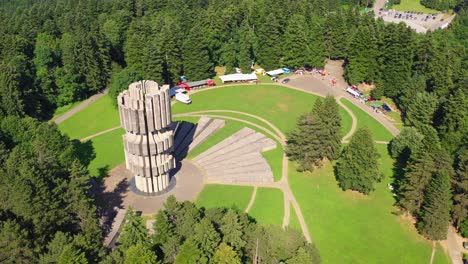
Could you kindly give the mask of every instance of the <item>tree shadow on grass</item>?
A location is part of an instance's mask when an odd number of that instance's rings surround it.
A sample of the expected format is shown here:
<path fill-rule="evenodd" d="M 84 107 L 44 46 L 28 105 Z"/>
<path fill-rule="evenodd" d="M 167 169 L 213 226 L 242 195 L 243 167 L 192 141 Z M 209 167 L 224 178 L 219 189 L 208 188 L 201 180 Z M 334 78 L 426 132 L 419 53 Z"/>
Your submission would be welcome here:
<path fill-rule="evenodd" d="M 92 160 L 94 160 L 96 157 L 95 149 L 94 149 L 92 140 L 81 142 L 78 140 L 73 140 L 73 144 L 75 148 L 75 152 L 78 158 L 84 166 L 88 167 Z"/>
<path fill-rule="evenodd" d="M 109 165 L 105 165 L 105 166 L 98 168 L 98 173 L 96 178 L 101 181 L 107 176 L 110 170 L 110 169 Z"/>

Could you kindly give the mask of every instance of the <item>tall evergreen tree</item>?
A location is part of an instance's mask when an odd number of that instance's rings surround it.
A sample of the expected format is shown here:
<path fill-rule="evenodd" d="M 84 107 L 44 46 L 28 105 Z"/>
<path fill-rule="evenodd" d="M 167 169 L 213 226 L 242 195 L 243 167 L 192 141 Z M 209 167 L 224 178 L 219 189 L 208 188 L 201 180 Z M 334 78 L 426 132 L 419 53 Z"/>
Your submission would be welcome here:
<path fill-rule="evenodd" d="M 282 41 L 279 22 L 274 14 L 270 13 L 266 17 L 259 27 L 257 34 L 258 42 L 258 47 L 256 51 L 256 57 L 260 65 L 267 70 L 271 70 L 276 68 L 282 65 L 281 60 L 282 54 L 281 49 L 281 45 Z"/>
<path fill-rule="evenodd" d="M 348 52 L 348 59 L 346 69 L 346 77 L 349 83 L 356 84 L 363 82 L 372 82 L 376 80 L 376 72 L 378 68 L 377 59 L 378 52 L 377 41 L 373 28 L 369 25 L 365 24 L 361 24 L 354 32 L 354 33 L 350 40 Z"/>
<path fill-rule="evenodd" d="M 226 214 L 222 217 L 222 225 L 220 226 L 220 230 L 223 235 L 222 241 L 229 245 L 237 251 L 241 250 L 241 248 L 245 245 L 245 241 L 242 240 L 243 232 L 243 227 L 236 212 L 232 210 L 228 210 Z"/>
<path fill-rule="evenodd" d="M 229 246 L 225 243 L 221 243 L 215 252 L 211 263 L 218 264 L 239 264 L 242 262 L 241 261 L 236 252 Z"/>
<path fill-rule="evenodd" d="M 456 162 L 456 172 L 453 178 L 452 182 L 453 194 L 454 205 L 452 211 L 452 218 L 457 228 L 460 228 L 464 220 L 466 222 L 468 218 L 468 151 L 465 149 L 463 149 L 458 156 Z"/>
<path fill-rule="evenodd" d="M 427 192 L 422 209 L 421 216 L 421 220 L 418 224 L 418 228 L 420 232 L 432 240 L 445 240 L 447 236 L 448 226 L 450 218 L 451 201 L 450 175 L 449 171 L 439 170 L 433 177 L 426 191 Z"/>
<path fill-rule="evenodd" d="M 367 194 L 373 190 L 374 190 L 374 184 L 382 179 L 382 175 L 379 170 L 379 166 L 378 161 L 379 155 L 375 147 L 370 130 L 365 127 L 357 130 L 352 137 L 348 146 L 345 147 L 336 165 L 336 177 L 340 187 L 344 190 L 351 189 Z"/>
<path fill-rule="evenodd" d="M 254 58 L 254 45 L 256 37 L 253 31 L 246 20 L 244 20 L 240 27 L 238 31 L 239 37 L 238 35 L 239 41 L 239 50 L 237 58 L 238 64 L 242 72 L 249 72 L 251 69 L 251 65 Z"/>
<path fill-rule="evenodd" d="M 190 31 L 185 40 L 183 46 L 184 50 L 183 54 L 184 66 L 183 64 L 184 72 L 185 76 L 192 80 L 199 80 L 209 78 L 213 75 L 213 64 L 210 60 L 209 53 L 205 38 L 199 26 L 195 25 Z"/>
<path fill-rule="evenodd" d="M 148 234 L 146 229 L 143 223 L 143 220 L 141 216 L 137 214 L 137 213 L 134 209 L 130 207 L 127 211 L 125 217 L 125 222 L 123 227 L 122 232 L 118 240 L 122 247 L 122 248 L 127 249 L 133 245 L 140 243 L 144 245 L 148 243 Z"/>
<path fill-rule="evenodd" d="M 285 31 L 284 38 L 284 61 L 285 65 L 293 69 L 296 69 L 304 66 L 309 63 L 310 53 L 308 42 L 307 25 L 304 16 L 296 14 L 291 17 L 288 23 L 288 26 Z"/>

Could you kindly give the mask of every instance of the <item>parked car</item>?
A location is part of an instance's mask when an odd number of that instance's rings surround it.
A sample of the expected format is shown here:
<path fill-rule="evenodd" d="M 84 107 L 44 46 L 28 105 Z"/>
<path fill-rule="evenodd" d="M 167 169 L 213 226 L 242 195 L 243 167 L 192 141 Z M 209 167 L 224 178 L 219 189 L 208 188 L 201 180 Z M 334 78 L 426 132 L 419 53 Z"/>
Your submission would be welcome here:
<path fill-rule="evenodd" d="M 176 93 L 175 98 L 178 101 L 186 104 L 190 104 L 192 102 L 190 98 L 187 94 L 183 93 Z"/>
<path fill-rule="evenodd" d="M 284 84 L 286 84 L 291 80 L 289 78 L 286 78 L 282 80 L 283 85 Z"/>

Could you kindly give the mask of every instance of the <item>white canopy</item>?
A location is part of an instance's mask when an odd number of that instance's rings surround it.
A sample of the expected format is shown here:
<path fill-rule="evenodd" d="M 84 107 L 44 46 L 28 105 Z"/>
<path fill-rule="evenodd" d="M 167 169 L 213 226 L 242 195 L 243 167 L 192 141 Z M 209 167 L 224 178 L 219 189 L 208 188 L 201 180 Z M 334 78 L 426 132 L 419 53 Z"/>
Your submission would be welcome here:
<path fill-rule="evenodd" d="M 359 97 L 360 95 L 357 91 L 353 90 L 350 86 L 346 91 L 352 95 L 356 97 Z"/>
<path fill-rule="evenodd" d="M 284 70 L 282 69 L 277 69 L 275 70 L 274 70 L 266 72 L 266 73 L 268 76 L 279 75 L 284 74 Z"/>
<path fill-rule="evenodd" d="M 254 73 L 247 74 L 243 74 L 239 73 L 226 75 L 220 76 L 220 78 L 223 83 L 228 82 L 242 81 L 246 81 L 257 80 L 257 77 L 255 73 L 253 72 Z"/>

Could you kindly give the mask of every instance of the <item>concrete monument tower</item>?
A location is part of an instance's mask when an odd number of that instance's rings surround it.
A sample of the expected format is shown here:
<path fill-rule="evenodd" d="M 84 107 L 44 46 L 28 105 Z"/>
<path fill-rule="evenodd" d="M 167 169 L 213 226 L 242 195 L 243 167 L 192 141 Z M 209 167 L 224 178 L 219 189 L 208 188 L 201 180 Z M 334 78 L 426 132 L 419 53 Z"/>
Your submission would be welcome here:
<path fill-rule="evenodd" d="M 172 121 L 171 108 L 171 103 L 168 85 L 159 86 L 155 81 L 145 80 L 130 84 L 128 89 L 119 94 L 118 99 L 118 104 L 121 126 L 127 131 L 123 137 L 124 149 L 127 169 L 134 173 L 136 187 L 139 191 L 150 194 L 160 192 L 166 189 L 169 185 L 170 178 L 169 173 L 171 169 L 175 168 L 175 160 L 172 154 L 173 148 L 173 135 L 169 127 Z"/>

